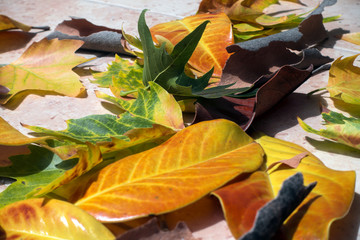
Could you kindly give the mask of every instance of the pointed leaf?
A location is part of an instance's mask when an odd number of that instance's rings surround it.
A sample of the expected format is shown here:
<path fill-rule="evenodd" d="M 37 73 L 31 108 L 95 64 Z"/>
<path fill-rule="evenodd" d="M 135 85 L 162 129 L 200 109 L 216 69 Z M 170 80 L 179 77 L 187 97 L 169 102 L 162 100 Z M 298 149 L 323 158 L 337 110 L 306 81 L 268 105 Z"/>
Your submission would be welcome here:
<path fill-rule="evenodd" d="M 103 225 L 86 212 L 69 203 L 53 199 L 31 199 L 14 203 L 4 208 L 0 209 L 0 238 L 3 239 L 59 239 L 102 239 L 106 240 L 115 239 L 112 233 Z"/>
<path fill-rule="evenodd" d="M 94 83 L 99 84 L 100 87 L 108 87 L 112 85 L 113 79 L 114 77 L 115 79 L 119 78 L 119 73 L 125 74 L 126 75 L 133 69 L 137 71 L 139 71 L 143 68 L 139 66 L 139 65 L 135 63 L 131 63 L 131 62 L 125 59 L 123 59 L 117 55 L 115 55 L 115 59 L 108 67 L 107 71 L 103 72 L 95 73 L 92 74 L 93 76 L 96 80 L 93 81 Z"/>
<path fill-rule="evenodd" d="M 199 14 L 187 17 L 181 20 L 158 24 L 150 29 L 152 35 L 155 36 L 160 35 L 170 40 L 173 45 L 175 45 L 179 42 L 199 25 L 203 22 L 209 20 L 210 22 L 204 32 L 195 50 L 188 63 L 200 72 L 205 73 L 209 71 L 214 67 L 214 71 L 213 76 L 220 77 L 225 63 L 229 56 L 229 54 L 226 50 L 227 46 L 234 44 L 230 19 L 223 13 L 219 13 L 217 14 Z"/>
<path fill-rule="evenodd" d="M 24 135 L 20 132 L 14 128 L 2 118 L 0 116 L 0 145 L 16 146 L 21 145 L 25 145 L 31 143 L 43 141 L 43 140 L 48 139 L 48 137 L 44 137 L 30 138 Z"/>
<path fill-rule="evenodd" d="M 0 103 L 4 104 L 6 103 L 19 92 L 27 90 L 34 90 L 53 91 L 60 94 L 75 97 L 82 93 L 85 89 L 79 80 L 79 76 L 70 70 L 80 64 L 89 60 L 74 54 L 74 53 L 83 43 L 82 41 L 74 40 L 50 40 L 44 39 L 39 42 L 33 43 L 18 60 L 4 67 L 0 68 L 0 84 L 11 89 L 4 98 L 0 100 Z"/>
<path fill-rule="evenodd" d="M 234 123 L 226 120 L 214 120 L 216 121 L 203 122 L 189 127 L 179 132 L 162 145 L 144 152 L 127 157 L 104 168 L 89 183 L 89 187 L 84 196 L 77 200 L 74 204 L 87 211 L 99 220 L 108 222 L 113 221 L 122 221 L 147 215 L 165 213 L 180 208 L 193 202 L 232 179 L 243 172 L 251 172 L 259 168 L 263 161 L 261 148 Z"/>
<path fill-rule="evenodd" d="M 331 97 L 342 100 L 346 103 L 360 105 L 360 68 L 353 65 L 355 60 L 360 54 L 356 54 L 358 55 L 351 56 L 343 59 L 339 58 L 333 62 L 329 72 L 329 79 L 328 84 L 326 89 L 329 91 Z"/>
<path fill-rule="evenodd" d="M 305 131 L 319 135 L 333 140 L 338 142 L 355 148 L 360 149 L 360 119 L 351 117 L 349 118 L 344 116 L 343 114 L 330 111 L 329 113 L 322 113 L 322 116 L 325 121 L 326 129 L 315 130 L 305 123 L 299 118 L 298 119 L 299 124 Z"/>
<path fill-rule="evenodd" d="M 115 138 L 124 140 L 128 140 L 128 137 L 124 135 L 128 131 L 139 128 L 151 128 L 154 124 L 158 124 L 167 127 L 176 131 L 184 127 L 182 117 L 181 110 L 175 99 L 156 83 L 150 82 L 150 92 L 140 88 L 138 92 L 139 96 L 136 100 L 131 101 L 127 101 L 109 96 L 102 93 L 98 93 L 98 97 L 113 101 L 126 111 L 118 117 L 114 115 L 107 114 L 101 115 L 92 115 L 77 119 L 72 119 L 67 121 L 68 126 L 66 130 L 60 131 L 55 131 L 39 127 L 27 126 L 26 127 L 36 132 L 58 137 L 62 138 L 64 137 L 73 139 L 77 141 L 94 143 L 101 142 L 108 142 Z"/>
<path fill-rule="evenodd" d="M 4 30 L 13 29 L 20 29 L 27 32 L 30 31 L 31 28 L 32 27 L 25 24 L 19 22 L 4 15 L 0 15 L 0 31 Z"/>
<path fill-rule="evenodd" d="M 295 144 L 266 136 L 263 136 L 256 140 L 263 148 L 265 152 L 267 160 L 267 166 L 280 160 L 289 159 L 303 152 L 307 152 L 308 156 L 304 157 L 299 165 L 296 169 L 289 168 L 285 168 L 281 165 L 273 168 L 269 172 L 270 181 L 275 195 L 279 192 L 281 185 L 283 181 L 297 172 L 301 172 L 304 177 L 304 184 L 308 185 L 313 182 L 317 182 L 316 186 L 304 201 L 290 216 L 285 222 L 283 226 L 283 234 L 286 239 L 328 239 L 330 225 L 337 219 L 344 217 L 347 213 L 350 207 L 354 195 L 355 181 L 355 171 L 338 171 L 327 168 L 322 162 L 309 152 L 303 148 Z"/>
<path fill-rule="evenodd" d="M 133 69 L 129 69 L 131 70 L 127 73 L 124 71 L 120 71 L 116 77 L 113 77 L 112 82 L 112 86 L 109 87 L 114 95 L 115 96 L 119 98 L 127 96 L 128 97 L 133 97 L 137 99 L 138 95 L 137 91 L 140 89 L 144 89 L 145 87 L 142 82 L 143 70 L 142 68 L 135 68 Z"/>

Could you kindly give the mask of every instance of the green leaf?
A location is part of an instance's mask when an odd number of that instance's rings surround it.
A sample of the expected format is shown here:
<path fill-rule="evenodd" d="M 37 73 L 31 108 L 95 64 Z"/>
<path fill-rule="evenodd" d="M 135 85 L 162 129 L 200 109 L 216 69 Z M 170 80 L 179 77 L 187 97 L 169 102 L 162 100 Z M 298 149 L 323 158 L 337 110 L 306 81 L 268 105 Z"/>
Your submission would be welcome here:
<path fill-rule="evenodd" d="M 148 86 L 149 82 L 156 82 L 171 94 L 183 96 L 197 97 L 216 98 L 221 97 L 227 94 L 236 93 L 244 90 L 242 89 L 227 89 L 230 85 L 215 87 L 210 90 L 205 89 L 213 73 L 213 69 L 208 72 L 198 79 L 194 79 L 186 75 L 184 71 L 186 65 L 197 45 L 209 21 L 205 21 L 177 44 L 175 45 L 171 54 L 166 53 L 165 44 L 163 44 L 158 48 L 155 47 L 152 39 L 150 31 L 145 21 L 145 14 L 146 10 L 144 10 L 139 17 L 138 26 L 139 33 L 143 49 L 144 57 L 144 63 L 143 82 L 145 86 Z"/>
<path fill-rule="evenodd" d="M 95 143 L 100 142 L 108 142 L 115 138 L 123 140 L 130 140 L 124 134 L 130 130 L 142 128 L 152 128 L 154 124 L 162 125 L 176 131 L 184 128 L 180 107 L 172 95 L 168 94 L 165 90 L 155 83 L 151 82 L 149 91 L 139 88 L 137 100 L 127 101 L 109 96 L 103 93 L 97 93 L 97 96 L 114 102 L 126 112 L 117 116 L 109 114 L 87 116 L 79 119 L 72 119 L 67 121 L 68 126 L 66 130 L 59 131 L 55 131 L 39 127 L 24 125 L 28 128 L 36 132 L 62 138 L 69 138 L 74 141 Z"/>
<path fill-rule="evenodd" d="M 0 194 L 0 208 L 8 204 L 21 200 L 27 199 L 26 195 L 32 191 L 43 186 L 63 175 L 66 171 L 68 169 L 76 165 L 78 159 L 67 160 L 68 166 L 64 167 L 59 165 L 63 161 L 56 155 L 47 149 L 32 145 L 27 146 L 31 152 L 29 155 L 19 155 L 11 157 L 12 165 L 7 167 L 0 167 L 0 176 L 12 178 L 17 181 L 13 183 Z"/>
<path fill-rule="evenodd" d="M 325 122 L 326 129 L 315 130 L 305 123 L 299 118 L 298 119 L 299 124 L 305 131 L 319 135 L 333 140 L 338 142 L 355 148 L 360 149 L 360 119 L 351 117 L 349 118 L 340 113 L 330 111 L 329 113 L 322 113 L 322 116 Z"/>
<path fill-rule="evenodd" d="M 132 70 L 138 71 L 142 70 L 142 67 L 136 63 L 131 63 L 129 60 L 123 59 L 117 55 L 115 55 L 115 59 L 108 67 L 107 71 L 103 72 L 95 73 L 92 74 L 95 79 L 93 82 L 97 84 L 101 87 L 108 87 L 113 84 L 113 78 L 119 78 L 119 73 L 123 74 L 121 75 L 127 74 Z"/>
<path fill-rule="evenodd" d="M 137 92 L 139 89 L 143 89 L 147 88 L 143 85 L 142 79 L 143 73 L 143 69 L 141 68 L 133 68 L 135 69 L 131 69 L 129 72 L 119 71 L 118 76 L 113 78 L 112 85 L 110 88 L 113 94 L 117 97 L 122 97 L 127 96 L 137 98 L 138 95 Z"/>

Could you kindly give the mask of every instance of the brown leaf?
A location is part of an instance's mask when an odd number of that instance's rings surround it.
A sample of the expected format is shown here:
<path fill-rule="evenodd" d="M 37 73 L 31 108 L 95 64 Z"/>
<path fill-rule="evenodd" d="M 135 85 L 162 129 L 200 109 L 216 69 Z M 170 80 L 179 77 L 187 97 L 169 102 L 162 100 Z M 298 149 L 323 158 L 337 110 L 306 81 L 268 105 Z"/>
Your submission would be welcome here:
<path fill-rule="evenodd" d="M 308 153 L 304 152 L 303 152 L 289 159 L 277 161 L 278 162 L 274 162 L 269 165 L 268 166 L 266 170 L 267 171 L 268 171 L 274 167 L 279 164 L 284 164 L 291 168 L 297 168 L 301 161 L 304 157 L 308 156 Z"/>
<path fill-rule="evenodd" d="M 130 230 L 116 239 L 119 240 L 131 240 L 135 239 L 148 240 L 165 240 L 169 239 L 176 240 L 197 240 L 192 235 L 191 231 L 190 231 L 185 222 L 179 222 L 173 230 L 164 230 L 160 228 L 158 219 L 154 217 L 144 224 L 136 228 Z"/>
<path fill-rule="evenodd" d="M 37 34 L 34 33 L 18 31 L 0 31 L 0 54 L 6 52 L 18 49 L 25 47 L 28 42 Z"/>
<path fill-rule="evenodd" d="M 122 32 L 121 30 L 109 28 L 102 26 L 95 25 L 85 19 L 81 18 L 71 18 L 73 19 L 64 21 L 57 26 L 54 32 L 47 36 L 48 39 L 52 39 L 56 38 L 63 39 L 72 39 L 81 40 L 85 43 L 80 47 L 83 49 L 95 50 L 99 51 L 114 52 L 120 53 L 128 55 L 129 53 L 124 50 L 123 45 L 125 44 L 125 40 L 122 37 Z"/>

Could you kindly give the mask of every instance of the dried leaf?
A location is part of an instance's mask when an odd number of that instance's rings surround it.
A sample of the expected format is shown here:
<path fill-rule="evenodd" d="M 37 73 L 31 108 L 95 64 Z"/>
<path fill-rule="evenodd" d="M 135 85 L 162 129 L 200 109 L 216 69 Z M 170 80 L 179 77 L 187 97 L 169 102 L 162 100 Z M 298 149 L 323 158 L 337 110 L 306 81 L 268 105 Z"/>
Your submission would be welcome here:
<path fill-rule="evenodd" d="M 18 60 L 4 67 L 0 68 L 0 84 L 11 89 L 0 101 L 1 104 L 5 104 L 18 93 L 27 90 L 35 90 L 52 91 L 61 94 L 75 97 L 82 93 L 85 89 L 79 80 L 79 76 L 70 70 L 80 64 L 89 60 L 79 56 L 77 56 L 73 53 L 84 43 L 82 41 L 74 40 L 50 40 L 44 39 L 39 42 L 34 43 L 28 48 Z"/>
<path fill-rule="evenodd" d="M 149 92 L 142 89 L 138 90 L 139 98 L 132 101 L 127 101 L 115 98 L 102 93 L 97 93 L 98 97 L 113 101 L 126 111 L 118 117 L 110 114 L 96 115 L 92 115 L 77 119 L 71 119 L 67 121 L 68 126 L 66 130 L 59 131 L 55 131 L 39 127 L 23 125 L 36 132 L 61 138 L 69 138 L 75 141 L 88 142 L 94 143 L 101 142 L 110 142 L 114 138 L 129 141 L 128 137 L 124 135 L 128 131 L 141 128 L 151 128 L 155 123 L 169 128 L 176 131 L 184 127 L 180 107 L 172 95 L 168 94 L 165 90 L 155 83 L 151 82 Z"/>
<path fill-rule="evenodd" d="M 360 45 L 360 32 L 355 32 L 357 33 L 350 33 L 342 35 L 341 39 L 357 45 Z"/>
<path fill-rule="evenodd" d="M 111 232 L 104 226 L 84 211 L 67 202 L 51 199 L 31 199 L 14 203 L 4 208 L 0 209 L 0 238 L 3 239 L 102 239 L 106 240 L 115 239 Z"/>
<path fill-rule="evenodd" d="M 0 54 L 6 52 L 18 49 L 25 47 L 28 42 L 37 34 L 34 33 L 18 31 L 0 31 Z M 0 95 L 5 93 L 0 93 Z"/>
<path fill-rule="evenodd" d="M 127 220 L 151 214 L 158 214 L 168 212 L 180 208 L 193 202 L 232 179 L 241 173 L 254 171 L 261 165 L 263 160 L 261 148 L 234 123 L 224 120 L 216 120 L 200 123 L 186 128 L 178 133 L 163 144 L 147 151 L 124 158 L 104 168 L 90 181 L 86 193 L 80 198 L 76 200 L 74 204 L 87 211 L 101 221 L 110 222 Z M 204 181 L 204 179 L 211 179 L 211 181 Z M 110 175 L 112 180 L 108 181 Z"/>
<path fill-rule="evenodd" d="M 44 137 L 30 138 L 24 135 L 20 132 L 14 128 L 2 118 L 0 116 L 0 145 L 14 146 L 25 145 L 31 143 L 44 141 L 50 137 Z"/>
<path fill-rule="evenodd" d="M 4 30 L 15 29 L 20 29 L 27 32 L 30 31 L 31 28 L 32 27 L 25 24 L 19 22 L 4 15 L 0 15 L 0 31 Z"/>
<path fill-rule="evenodd" d="M 322 116 L 325 122 L 326 129 L 315 130 L 305 123 L 299 118 L 298 119 L 299 124 L 305 131 L 319 135 L 333 140 L 338 142 L 355 148 L 360 149 L 360 119 L 351 117 L 349 118 L 340 113 L 330 111 L 329 113 L 322 113 Z"/>
<path fill-rule="evenodd" d="M 205 21 L 210 21 L 191 57 L 188 62 L 192 67 L 203 73 L 210 71 L 214 66 L 214 71 L 213 76 L 220 77 L 225 63 L 229 56 L 225 48 L 234 43 L 233 38 L 231 23 L 228 17 L 223 13 L 219 13 L 217 14 L 199 14 L 187 17 L 181 20 L 159 24 L 151 28 L 150 31 L 154 38 L 158 35 L 170 40 L 170 41 L 174 46 L 178 43 L 199 25 Z"/>
<path fill-rule="evenodd" d="M 346 103 L 351 104 L 360 105 L 360 68 L 353 65 L 355 60 L 360 54 L 352 56 L 341 59 L 341 57 L 334 61 L 330 68 L 328 84 L 326 88 L 329 92 L 331 97 L 342 100 Z"/>
<path fill-rule="evenodd" d="M 293 168 L 297 168 L 300 163 L 302 159 L 308 155 L 306 152 L 305 152 L 297 155 L 292 158 L 275 162 L 269 165 L 268 166 L 266 170 L 267 171 L 268 171 L 278 164 L 284 164 L 289 167 Z"/>
<path fill-rule="evenodd" d="M 72 39 L 84 41 L 84 43 L 81 47 L 82 49 L 97 50 L 95 51 L 115 52 L 128 55 L 130 54 L 124 50 L 123 45 L 125 41 L 122 37 L 122 31 L 120 30 L 109 28 L 102 26 L 95 25 L 83 18 L 71 18 L 73 19 L 64 21 L 57 26 L 54 32 L 47 36 L 48 40 L 57 38 L 61 40 L 64 39 Z"/>

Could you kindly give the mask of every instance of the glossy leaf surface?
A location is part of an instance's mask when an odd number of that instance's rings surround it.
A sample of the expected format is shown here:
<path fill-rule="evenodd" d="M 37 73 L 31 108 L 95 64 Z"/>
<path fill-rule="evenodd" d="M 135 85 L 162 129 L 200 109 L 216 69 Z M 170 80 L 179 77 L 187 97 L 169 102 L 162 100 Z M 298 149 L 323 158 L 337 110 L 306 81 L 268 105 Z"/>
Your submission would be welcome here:
<path fill-rule="evenodd" d="M 308 125 L 299 118 L 298 119 L 300 126 L 306 131 L 312 133 L 317 134 L 326 138 L 328 138 L 338 142 L 355 148 L 360 149 L 360 119 L 351 117 L 347 117 L 340 113 L 330 111 L 329 113 L 322 113 L 322 116 L 325 121 L 325 125 L 326 129 L 315 130 Z"/>
<path fill-rule="evenodd" d="M 74 53 L 83 43 L 82 41 L 74 40 L 50 40 L 44 39 L 39 42 L 33 43 L 23 54 L 18 60 L 4 67 L 0 68 L 0 84 L 10 89 L 8 93 L 4 98 L 0 100 L 0 103 L 4 104 L 14 97 L 17 93 L 28 90 L 34 90 L 51 91 L 68 96 L 75 97 L 82 93 L 85 89 L 79 80 L 79 76 L 70 69 L 89 60 L 74 54 Z"/>
<path fill-rule="evenodd" d="M 305 149 L 295 144 L 266 136 L 263 136 L 256 140 L 264 149 L 267 159 L 267 166 L 280 160 L 289 159 L 303 152 L 307 152 L 308 156 L 304 157 L 299 165 L 296 169 L 288 168 L 281 165 L 273 168 L 268 172 L 271 184 L 275 195 L 277 195 L 283 181 L 297 172 L 301 172 L 304 177 L 304 185 L 308 185 L 313 182 L 317 182 L 317 185 L 303 202 L 290 216 L 285 222 L 283 226 L 283 233 L 286 239 L 328 239 L 330 225 L 337 219 L 344 217 L 347 213 L 350 207 L 354 195 L 355 179 L 355 171 L 339 171 L 328 168 L 317 158 Z"/>
<path fill-rule="evenodd" d="M 343 59 L 339 58 L 332 63 L 329 73 L 329 78 L 327 88 L 326 88 L 329 92 L 331 97 L 342 100 L 346 103 L 360 105 L 360 68 L 353 65 L 355 60 L 360 54 L 357 54 Z"/>
<path fill-rule="evenodd" d="M 234 43 L 233 39 L 231 23 L 229 18 L 223 13 L 219 13 L 217 14 L 199 14 L 187 17 L 181 20 L 158 24 L 150 29 L 153 36 L 159 35 L 168 39 L 174 46 L 178 43 L 199 25 L 203 22 L 209 20 L 210 22 L 207 26 L 195 50 L 188 63 L 200 72 L 205 73 L 209 71 L 214 67 L 214 71 L 213 76 L 220 77 L 225 63 L 230 54 L 226 51 L 226 47 Z"/>
<path fill-rule="evenodd" d="M 102 239 L 106 240 L 115 239 L 112 233 L 103 225 L 86 212 L 69 203 L 53 199 L 33 199 L 16 202 L 4 208 L 0 209 L 0 239 L 37 239 L 41 240 L 56 239 Z"/>
<path fill-rule="evenodd" d="M 176 102 L 172 95 L 168 94 L 165 90 L 155 83 L 150 82 L 151 87 L 149 92 L 143 89 L 138 90 L 139 97 L 136 100 L 128 101 L 112 97 L 102 93 L 98 93 L 98 97 L 113 101 L 126 112 L 122 114 L 118 117 L 114 115 L 107 114 L 101 115 L 92 115 L 78 119 L 67 120 L 68 128 L 62 131 L 55 131 L 39 127 L 27 126 L 30 129 L 37 132 L 60 137 L 66 137 L 83 142 L 88 141 L 93 143 L 110 141 L 114 138 L 128 140 L 128 137 L 124 135 L 127 131 L 140 128 L 151 128 L 153 124 L 157 124 L 176 130 L 183 128 L 183 124 L 180 106 Z"/>
<path fill-rule="evenodd" d="M 234 123 L 224 120 L 216 120 L 196 124 L 182 130 L 163 144 L 147 151 L 124 158 L 104 168 L 92 180 L 88 182 L 89 186 L 84 195 L 74 203 L 87 211 L 99 220 L 108 222 L 115 221 L 122 221 L 152 214 L 158 214 L 168 212 L 180 208 L 193 202 L 232 179 L 241 173 L 254 171 L 263 163 L 262 149 Z M 108 181 L 110 175 L 112 180 Z"/>

